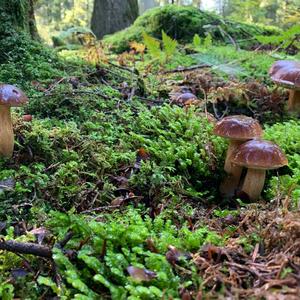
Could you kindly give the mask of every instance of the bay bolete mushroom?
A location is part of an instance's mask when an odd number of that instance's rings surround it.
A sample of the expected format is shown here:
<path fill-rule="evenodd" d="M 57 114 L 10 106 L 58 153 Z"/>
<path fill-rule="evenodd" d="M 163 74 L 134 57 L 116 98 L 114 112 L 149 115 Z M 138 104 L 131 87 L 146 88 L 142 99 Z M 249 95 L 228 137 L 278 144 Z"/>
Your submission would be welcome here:
<path fill-rule="evenodd" d="M 272 66 L 269 71 L 271 78 L 275 83 L 288 89 L 289 89 L 289 93 L 288 108 L 290 111 L 299 110 L 300 108 L 300 62 L 284 60 L 276 61 Z"/>
<path fill-rule="evenodd" d="M 232 115 L 224 118 L 215 124 L 213 134 L 229 139 L 229 145 L 227 151 L 224 167 L 225 172 L 229 175 L 227 177 L 221 184 L 220 189 L 221 193 L 228 195 L 232 195 L 234 191 L 237 187 L 239 183 L 240 178 L 242 171 L 242 167 L 232 165 L 230 158 L 233 152 L 244 142 L 252 139 L 262 137 L 263 131 L 258 121 L 250 117 L 242 115 Z"/>
<path fill-rule="evenodd" d="M 250 200 L 257 200 L 262 192 L 265 180 L 266 170 L 276 169 L 288 164 L 287 159 L 282 151 L 279 146 L 272 142 L 263 140 L 256 139 L 247 142 L 239 146 L 237 150 L 233 154 L 231 158 L 232 163 L 238 166 L 248 168 L 248 170 L 242 187 L 242 191 L 246 193 Z"/>
<path fill-rule="evenodd" d="M 173 93 L 171 97 L 171 104 L 175 104 L 184 106 L 199 102 L 199 101 L 195 95 L 193 93 L 189 92 L 185 92 L 181 93 L 177 92 L 178 93 Z"/>
<path fill-rule="evenodd" d="M 7 157 L 11 157 L 13 152 L 14 144 L 13 124 L 12 123 L 10 108 L 13 107 L 21 106 L 28 102 L 28 98 L 26 96 L 21 90 L 16 87 L 12 85 L 6 84 L 0 84 L 0 155 Z"/>

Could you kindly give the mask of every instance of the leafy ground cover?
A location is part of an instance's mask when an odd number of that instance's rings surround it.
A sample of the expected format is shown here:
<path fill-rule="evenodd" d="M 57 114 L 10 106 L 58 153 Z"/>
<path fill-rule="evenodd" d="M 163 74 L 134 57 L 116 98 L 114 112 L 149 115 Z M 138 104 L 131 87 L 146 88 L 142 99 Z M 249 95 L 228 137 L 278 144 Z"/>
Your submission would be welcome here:
<path fill-rule="evenodd" d="M 286 90 L 276 88 L 268 79 L 268 68 L 276 58 L 268 52 L 238 51 L 231 46 L 218 46 L 213 39 L 181 46 L 168 36 L 157 48 L 145 49 L 158 44 L 149 37 L 145 45 L 136 43 L 131 51 L 120 55 L 108 53 L 106 48 L 95 45 L 77 52 L 65 51 L 62 58 L 38 44 L 23 44 L 24 53 L 11 52 L 4 60 L 0 72 L 0 81 L 14 83 L 25 90 L 30 98 L 29 106 L 14 111 L 15 149 L 13 159 L 1 160 L 0 229 L 1 239 L 0 294 L 3 299 L 35 299 L 57 297 L 64 299 L 180 299 L 264 298 L 281 297 L 296 300 L 299 286 L 299 214 L 297 210 L 299 195 L 299 119 L 285 111 L 285 106 L 288 96 Z M 242 113 L 259 119 L 265 130 L 265 138 L 277 142 L 288 156 L 290 166 L 268 173 L 262 201 L 250 205 L 240 194 L 230 200 L 222 198 L 217 188 L 224 175 L 223 166 L 227 141 L 212 134 L 214 118 Z M 192 92 L 199 98 L 190 105 L 177 101 L 177 94 L 185 90 Z M 29 243 L 32 250 L 14 253 L 4 250 Z M 33 120 L 28 122 L 23 114 L 33 115 Z M 96 50 L 98 54 L 96 64 L 92 57 Z M 154 54 L 159 50 L 164 60 Z"/>

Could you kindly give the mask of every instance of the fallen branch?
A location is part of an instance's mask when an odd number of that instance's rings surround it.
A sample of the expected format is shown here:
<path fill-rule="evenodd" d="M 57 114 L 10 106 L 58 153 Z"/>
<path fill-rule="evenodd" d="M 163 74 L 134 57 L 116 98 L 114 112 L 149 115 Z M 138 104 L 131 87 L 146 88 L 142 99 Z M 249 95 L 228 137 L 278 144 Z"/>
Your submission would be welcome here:
<path fill-rule="evenodd" d="M 55 245 L 60 248 L 60 249 L 65 247 L 66 244 L 71 240 L 74 235 L 75 234 L 71 231 L 68 231 L 64 238 Z"/>
<path fill-rule="evenodd" d="M 41 257 L 48 258 L 52 258 L 52 249 L 48 247 L 33 243 L 28 243 L 18 242 L 11 240 L 0 240 L 0 250 L 4 250 L 9 251 L 14 253 L 29 254 Z"/>
<path fill-rule="evenodd" d="M 8 240 L 0 239 L 0 250 L 3 250 L 12 252 L 16 254 L 28 254 L 37 256 L 50 259 L 52 258 L 52 248 L 38 244 L 34 243 L 26 242 L 17 242 L 13 240 Z M 60 241 L 55 244 L 54 247 L 61 249 L 70 241 L 73 236 L 73 232 L 72 231 L 68 231 L 65 237 Z"/>

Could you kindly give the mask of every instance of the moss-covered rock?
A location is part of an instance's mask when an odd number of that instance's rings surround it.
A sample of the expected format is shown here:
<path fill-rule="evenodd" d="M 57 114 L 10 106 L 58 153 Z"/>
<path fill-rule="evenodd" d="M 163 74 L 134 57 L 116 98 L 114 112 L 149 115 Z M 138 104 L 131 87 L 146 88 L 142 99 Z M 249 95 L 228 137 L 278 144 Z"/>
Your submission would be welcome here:
<path fill-rule="evenodd" d="M 273 34 L 277 32 L 276 28 L 265 27 L 230 21 L 231 20 L 224 20 L 215 14 L 202 11 L 192 7 L 186 7 L 171 5 L 169 5 L 162 8 L 161 7 L 157 7 L 148 11 L 138 18 L 132 26 L 113 35 L 108 36 L 103 40 L 112 45 L 112 49 L 117 52 L 121 52 L 128 49 L 130 41 L 140 41 L 142 38 L 142 33 L 145 32 L 156 38 L 160 38 L 162 30 L 163 30 L 170 36 L 182 43 L 191 42 L 193 37 L 196 33 L 204 38 L 206 32 L 210 32 L 213 36 L 214 39 L 227 42 L 228 40 L 228 34 L 236 40 L 242 40 L 251 38 L 255 35 L 262 34 Z M 222 34 L 218 26 L 222 26 L 223 32 Z"/>

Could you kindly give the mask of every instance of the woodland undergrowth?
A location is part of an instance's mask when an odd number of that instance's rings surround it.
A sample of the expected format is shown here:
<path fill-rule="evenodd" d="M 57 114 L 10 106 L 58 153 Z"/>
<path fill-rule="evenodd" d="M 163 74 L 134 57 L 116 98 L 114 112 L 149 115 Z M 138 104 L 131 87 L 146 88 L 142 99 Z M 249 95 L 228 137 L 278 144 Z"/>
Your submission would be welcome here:
<path fill-rule="evenodd" d="M 232 46 L 216 46 L 212 37 L 202 38 L 196 36 L 188 44 L 180 45 L 162 31 L 163 39 L 159 41 L 150 36 L 144 36 L 144 41 L 131 44 L 131 50 L 120 55 L 108 53 L 104 45 L 90 43 L 81 51 L 64 51 L 59 55 L 39 44 L 17 40 L 24 53 L 12 51 L 5 59 L 0 70 L 0 81 L 18 85 L 29 95 L 30 103 L 23 109 L 14 110 L 15 149 L 13 159 L 0 161 L 0 232 L 2 240 L 40 244 L 51 252 L 52 258 L 0 251 L 0 298 L 38 299 L 45 297 L 57 297 L 63 299 L 196 299 L 231 297 L 245 298 L 255 295 L 266 297 L 275 294 L 286 294 L 292 300 L 296 293 L 299 270 L 296 251 L 293 246 L 299 239 L 300 230 L 296 211 L 300 190 L 299 122 L 297 118 L 286 113 L 285 104 L 288 97 L 286 90 L 275 88 L 268 78 L 268 69 L 276 58 L 269 53 L 237 50 Z M 250 204 L 239 198 L 223 199 L 217 190 L 224 175 L 223 166 L 227 141 L 212 134 L 213 124 L 208 115 L 218 119 L 229 114 L 244 114 L 258 118 L 265 130 L 265 138 L 276 142 L 288 156 L 289 166 L 268 174 L 262 202 Z M 188 90 L 196 95 L 198 100 L 189 105 L 177 102 L 176 94 Z M 25 122 L 24 114 L 33 115 L 33 121 Z M 287 54 L 280 51 L 279 56 L 285 58 Z M 284 235 L 278 233 L 280 227 Z"/>

